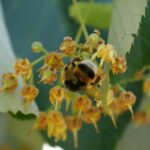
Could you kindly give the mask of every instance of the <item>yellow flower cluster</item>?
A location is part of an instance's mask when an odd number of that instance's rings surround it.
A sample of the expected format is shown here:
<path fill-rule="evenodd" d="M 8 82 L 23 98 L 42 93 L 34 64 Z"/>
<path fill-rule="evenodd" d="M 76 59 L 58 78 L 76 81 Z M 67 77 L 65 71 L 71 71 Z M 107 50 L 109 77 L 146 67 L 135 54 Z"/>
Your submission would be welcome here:
<path fill-rule="evenodd" d="M 37 96 L 38 96 L 39 92 L 39 90 L 31 83 L 30 85 L 30 80 L 31 80 L 33 75 L 32 72 L 32 65 L 29 61 L 28 59 L 17 59 L 15 64 L 13 65 L 15 70 L 15 72 L 13 73 L 7 73 L 3 74 L 2 79 L 2 87 L 0 88 L 0 92 L 4 91 L 8 92 L 12 92 L 17 89 L 18 84 L 18 80 L 22 79 L 23 81 L 23 86 L 20 92 L 22 96 L 25 106 L 25 107 L 29 105 L 32 101 L 34 101 Z"/>
<path fill-rule="evenodd" d="M 117 116 L 126 111 L 127 110 L 128 110 L 132 113 L 131 114 L 133 118 L 133 113 L 132 106 L 135 104 L 136 100 L 136 96 L 130 91 L 128 92 L 123 92 L 117 97 L 113 96 L 112 99 L 113 99 L 108 105 L 110 109 L 111 112 L 116 116 Z"/>
<path fill-rule="evenodd" d="M 40 83 L 52 85 L 47 96 L 49 96 L 50 108 L 45 112 L 41 112 L 36 120 L 34 127 L 30 131 L 37 129 L 47 130 L 48 137 L 55 137 L 55 141 L 66 140 L 67 136 L 67 128 L 72 132 L 74 138 L 75 146 L 78 147 L 78 142 L 77 138 L 78 132 L 82 127 L 82 123 L 90 124 L 94 125 L 97 132 L 99 131 L 98 124 L 97 124 L 100 119 L 102 114 L 110 116 L 110 114 L 117 116 L 129 109 L 133 116 L 132 106 L 133 106 L 136 100 L 135 95 L 131 92 L 123 92 L 118 89 L 115 91 L 119 91 L 119 94 L 115 94 L 114 90 L 109 85 L 107 90 L 103 84 L 110 74 L 105 74 L 104 65 L 108 63 L 111 68 L 112 74 L 117 74 L 125 72 L 127 68 L 125 58 L 117 55 L 117 52 L 113 46 L 109 44 L 105 44 L 105 42 L 100 36 L 100 32 L 96 29 L 94 33 L 90 34 L 87 40 L 83 43 L 78 43 L 74 41 L 71 37 L 65 37 L 59 47 L 57 51 L 48 52 L 41 43 L 37 41 L 32 44 L 32 51 L 36 53 L 40 53 L 44 55 L 31 63 L 28 59 L 17 59 L 14 65 L 15 73 L 7 73 L 2 76 L 2 86 L 1 91 L 14 91 L 18 84 L 18 79 L 22 78 L 23 82 L 23 86 L 21 90 L 21 94 L 24 100 L 25 104 L 29 104 L 35 100 L 38 95 L 40 91 L 35 87 L 33 80 L 34 79 L 33 68 L 36 64 L 43 60 L 43 64 L 38 70 L 38 75 L 40 78 Z M 63 110 L 63 103 L 66 102 L 66 110 Z M 105 103 L 103 102 L 106 97 L 107 102 Z M 104 92 L 107 95 L 102 96 Z M 104 88 L 107 91 L 103 91 Z"/>

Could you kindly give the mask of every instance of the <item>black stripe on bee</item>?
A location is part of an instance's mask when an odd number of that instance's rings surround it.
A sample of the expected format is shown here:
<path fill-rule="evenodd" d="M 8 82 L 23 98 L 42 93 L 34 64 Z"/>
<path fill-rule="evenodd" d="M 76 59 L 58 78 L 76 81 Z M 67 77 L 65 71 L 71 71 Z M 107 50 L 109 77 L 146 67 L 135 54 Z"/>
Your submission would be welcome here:
<path fill-rule="evenodd" d="M 76 91 L 80 89 L 80 87 L 82 87 L 86 85 L 86 84 L 79 81 L 76 83 L 75 83 L 71 81 L 65 81 L 65 86 L 72 91 Z"/>
<path fill-rule="evenodd" d="M 72 91 L 76 91 L 80 88 L 79 87 L 78 83 L 75 83 L 70 80 L 71 81 L 66 80 L 68 81 L 65 81 L 65 86 Z"/>
<path fill-rule="evenodd" d="M 94 78 L 95 76 L 95 74 L 91 68 L 90 68 L 85 64 L 79 64 L 78 66 L 85 74 L 86 72 L 86 75 L 90 78 Z"/>

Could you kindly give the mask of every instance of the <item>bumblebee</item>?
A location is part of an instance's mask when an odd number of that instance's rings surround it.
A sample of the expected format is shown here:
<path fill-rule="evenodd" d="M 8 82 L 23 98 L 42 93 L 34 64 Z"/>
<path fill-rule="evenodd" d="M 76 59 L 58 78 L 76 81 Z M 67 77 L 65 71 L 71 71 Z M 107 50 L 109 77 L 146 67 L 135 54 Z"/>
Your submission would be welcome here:
<path fill-rule="evenodd" d="M 100 80 L 101 79 L 99 75 L 98 77 L 98 70 L 96 64 L 95 64 L 90 60 L 80 60 L 80 58 L 76 58 L 67 64 L 67 65 L 64 70 L 64 79 L 65 79 L 64 83 L 66 87 L 67 88 L 72 91 L 83 90 L 87 89 L 90 86 L 96 85 Z"/>

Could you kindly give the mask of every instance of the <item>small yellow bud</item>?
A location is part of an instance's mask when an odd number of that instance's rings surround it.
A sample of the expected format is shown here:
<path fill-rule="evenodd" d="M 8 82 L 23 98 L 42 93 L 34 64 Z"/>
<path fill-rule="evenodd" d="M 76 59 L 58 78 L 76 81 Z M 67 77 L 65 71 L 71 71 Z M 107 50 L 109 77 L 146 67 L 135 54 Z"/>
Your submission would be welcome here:
<path fill-rule="evenodd" d="M 37 53 L 38 53 L 42 52 L 44 48 L 41 42 L 37 41 L 35 41 L 32 45 L 31 47 L 32 51 L 32 52 Z"/>

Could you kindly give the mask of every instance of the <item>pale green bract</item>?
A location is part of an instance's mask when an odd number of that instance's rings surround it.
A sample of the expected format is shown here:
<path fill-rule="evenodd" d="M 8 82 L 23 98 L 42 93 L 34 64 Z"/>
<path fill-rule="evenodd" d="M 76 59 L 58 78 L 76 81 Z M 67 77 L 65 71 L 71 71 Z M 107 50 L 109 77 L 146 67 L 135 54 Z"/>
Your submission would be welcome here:
<path fill-rule="evenodd" d="M 6 27 L 6 26 L 4 22 L 2 7 L 1 2 L 0 0 L 0 77 L 3 73 L 12 72 L 13 70 L 12 64 L 13 65 L 15 61 L 15 56 L 13 52 L 11 44 Z M 20 111 L 21 112 L 24 114 L 31 114 L 38 115 L 39 110 L 38 109 L 37 105 L 33 102 L 26 110 L 23 103 L 23 99 L 20 94 L 20 90 L 22 85 L 20 81 L 20 83 L 19 86 L 14 93 L 1 93 L 0 96 L 0 112 L 4 113 L 11 112 L 15 114 Z"/>
<path fill-rule="evenodd" d="M 37 131 L 35 131 L 29 135 L 27 134 L 30 128 L 31 129 L 35 123 L 34 120 L 27 120 L 21 121 L 23 120 L 19 120 L 7 114 L 1 114 L 0 117 L 0 122 L 1 126 L 0 131 L 0 146 L 5 145 L 12 145 L 12 144 L 18 146 L 28 146 L 33 148 L 31 149 L 38 150 L 42 150 L 42 146 L 44 142 L 44 140 L 40 133 Z"/>

